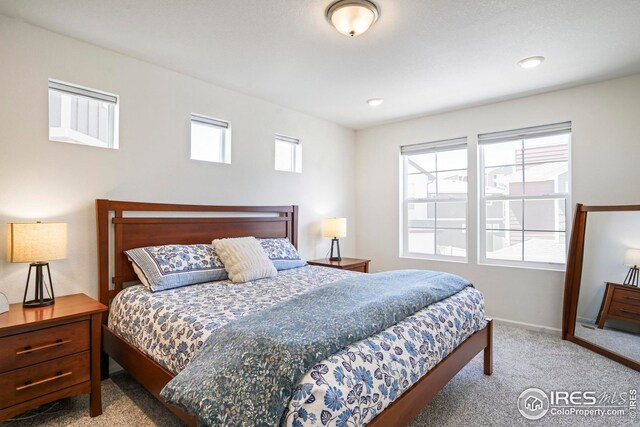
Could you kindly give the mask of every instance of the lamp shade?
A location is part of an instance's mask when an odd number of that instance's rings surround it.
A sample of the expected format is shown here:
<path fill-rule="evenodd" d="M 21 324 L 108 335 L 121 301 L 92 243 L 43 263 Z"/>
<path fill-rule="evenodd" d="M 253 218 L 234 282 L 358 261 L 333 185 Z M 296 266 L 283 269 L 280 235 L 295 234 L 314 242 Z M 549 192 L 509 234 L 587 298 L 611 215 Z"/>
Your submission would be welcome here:
<path fill-rule="evenodd" d="M 39 223 L 12 223 L 8 224 L 7 241 L 7 261 L 15 263 L 30 262 L 52 261 L 66 258 L 67 252 L 67 223 Z"/>
<path fill-rule="evenodd" d="M 627 249 L 626 253 L 625 251 L 624 264 L 627 266 L 632 267 L 636 266 L 640 266 L 640 249 Z"/>
<path fill-rule="evenodd" d="M 347 222 L 346 218 L 327 218 L 323 220 L 323 233 L 324 237 L 334 237 L 338 238 L 342 237 L 346 237 L 347 233 Z"/>

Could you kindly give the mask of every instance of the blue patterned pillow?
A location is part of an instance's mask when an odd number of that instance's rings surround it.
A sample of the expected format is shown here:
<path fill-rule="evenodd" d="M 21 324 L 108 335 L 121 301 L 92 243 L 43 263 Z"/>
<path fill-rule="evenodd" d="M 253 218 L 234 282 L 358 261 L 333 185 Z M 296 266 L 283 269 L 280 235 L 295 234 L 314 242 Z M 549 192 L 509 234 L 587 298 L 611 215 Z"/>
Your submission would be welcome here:
<path fill-rule="evenodd" d="M 287 238 L 277 238 L 275 239 L 258 239 L 262 247 L 278 271 L 307 266 L 306 262 L 302 261 L 296 249 Z"/>
<path fill-rule="evenodd" d="M 228 275 L 221 261 L 211 245 L 205 244 L 197 244 L 193 245 L 173 245 L 155 246 L 133 249 L 125 252 L 133 264 L 134 270 L 143 284 L 150 288 L 153 292 L 200 283 L 227 279 Z"/>

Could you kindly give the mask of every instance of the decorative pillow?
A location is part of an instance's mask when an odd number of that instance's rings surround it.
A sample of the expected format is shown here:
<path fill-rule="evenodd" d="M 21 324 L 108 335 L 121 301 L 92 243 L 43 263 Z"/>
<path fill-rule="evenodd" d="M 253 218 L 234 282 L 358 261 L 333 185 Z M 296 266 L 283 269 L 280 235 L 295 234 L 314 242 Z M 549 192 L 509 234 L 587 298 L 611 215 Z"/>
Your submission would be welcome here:
<path fill-rule="evenodd" d="M 211 245 L 203 244 L 193 245 L 175 245 L 153 246 L 133 249 L 125 252 L 132 262 L 134 270 L 142 283 L 153 291 L 165 290 L 194 284 L 227 279 L 228 275 L 223 264 Z"/>
<path fill-rule="evenodd" d="M 258 239 L 263 249 L 278 271 L 307 266 L 306 262 L 302 261 L 300 256 L 296 249 L 287 238 L 276 238 L 274 239 Z"/>
<path fill-rule="evenodd" d="M 278 272 L 260 244 L 255 237 L 245 237 L 243 238 L 215 239 L 212 243 L 213 247 L 220 257 L 232 281 L 238 283 L 264 278 L 276 276 Z"/>

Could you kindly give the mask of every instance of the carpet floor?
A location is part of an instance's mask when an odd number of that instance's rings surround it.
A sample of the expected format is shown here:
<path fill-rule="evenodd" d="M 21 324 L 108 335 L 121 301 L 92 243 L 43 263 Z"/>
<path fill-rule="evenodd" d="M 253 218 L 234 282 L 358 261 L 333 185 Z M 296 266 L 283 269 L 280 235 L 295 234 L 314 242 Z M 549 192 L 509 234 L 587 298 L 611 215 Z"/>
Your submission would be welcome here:
<path fill-rule="evenodd" d="M 574 335 L 586 341 L 590 342 L 631 359 L 640 362 L 640 334 L 636 334 L 616 329 L 610 328 L 606 326 L 602 329 L 597 328 L 597 325 L 590 323 L 585 323 L 577 322 Z"/>
<path fill-rule="evenodd" d="M 482 375 L 482 356 L 477 357 L 456 376 L 415 420 L 411 427 L 510 426 L 619 426 L 640 425 L 640 412 L 634 420 L 628 416 L 596 417 L 548 415 L 537 421 L 528 421 L 521 416 L 516 407 L 518 397 L 522 391 L 530 387 L 537 387 L 543 390 L 589 391 L 615 393 L 628 392 L 631 388 L 640 389 L 640 373 L 626 367 L 551 334 L 536 332 L 495 324 L 494 333 L 494 374 L 489 377 Z M 11 426 L 141 426 L 179 426 L 179 420 L 125 373 L 118 373 L 102 383 L 104 415 L 92 419 L 88 415 L 88 396 L 81 396 L 65 399 L 22 415 L 21 419 L 7 422 Z"/>

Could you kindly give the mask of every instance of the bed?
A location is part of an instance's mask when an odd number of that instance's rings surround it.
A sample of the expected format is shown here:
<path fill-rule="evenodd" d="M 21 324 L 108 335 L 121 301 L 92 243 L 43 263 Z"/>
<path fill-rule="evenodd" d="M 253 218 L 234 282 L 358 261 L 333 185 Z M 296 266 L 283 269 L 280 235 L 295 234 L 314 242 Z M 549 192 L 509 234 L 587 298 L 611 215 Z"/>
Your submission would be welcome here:
<path fill-rule="evenodd" d="M 123 251 L 134 248 L 164 244 L 187 244 L 206 243 L 215 238 L 251 236 L 266 238 L 286 238 L 297 246 L 297 206 L 214 206 L 161 204 L 96 200 L 97 217 L 100 300 L 112 306 L 103 326 L 103 378 L 108 377 L 108 355 L 115 360 L 156 397 L 163 401 L 159 391 L 187 366 L 211 331 L 246 314 L 289 299 L 314 287 L 321 287 L 356 273 L 320 267 L 308 266 L 280 272 L 275 280 L 236 287 L 228 281 L 199 284 L 167 291 L 152 293 L 141 286 L 124 286 L 137 278 Z M 484 318 L 484 308 L 481 294 L 473 288 L 468 288 L 445 300 L 429 306 L 384 331 L 354 343 L 318 364 L 301 379 L 283 416 L 283 425 L 297 425 L 296 421 L 312 421 L 319 426 L 332 419 L 319 419 L 334 410 L 332 422 L 336 422 L 338 416 L 351 416 L 350 423 L 377 425 L 407 425 L 442 387 L 480 351 L 484 351 L 484 373 L 490 376 L 492 367 L 492 321 Z M 411 358 L 408 353 L 416 351 L 415 345 L 420 346 L 420 338 L 435 340 L 434 354 L 427 358 Z M 327 400 L 327 393 L 347 394 L 350 407 L 339 408 Z M 162 402 L 186 424 L 195 426 L 196 418 L 175 406 Z M 216 317 L 202 308 L 215 300 L 220 302 Z M 391 360 L 383 366 L 393 372 L 383 372 L 376 368 L 377 358 Z M 402 354 L 393 353 L 399 346 L 390 344 L 388 340 L 398 341 L 407 351 Z M 198 323 L 198 333 L 190 333 L 188 324 Z M 348 362 L 351 374 L 350 380 L 341 367 Z M 188 312 L 190 322 L 175 321 Z M 229 301 L 220 300 L 222 295 L 234 295 Z M 144 314 L 143 306 L 156 308 Z M 163 334 L 143 333 L 162 330 Z M 158 306 L 163 314 L 157 315 Z M 429 331 L 421 334 L 421 328 Z"/>

